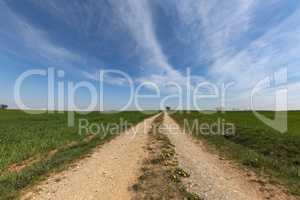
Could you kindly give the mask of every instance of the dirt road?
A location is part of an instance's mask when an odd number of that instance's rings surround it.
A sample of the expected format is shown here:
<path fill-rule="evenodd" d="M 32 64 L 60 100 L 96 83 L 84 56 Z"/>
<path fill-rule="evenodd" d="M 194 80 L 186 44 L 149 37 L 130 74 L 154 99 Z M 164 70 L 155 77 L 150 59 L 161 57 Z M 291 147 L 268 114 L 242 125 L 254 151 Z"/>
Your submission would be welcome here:
<path fill-rule="evenodd" d="M 179 126 L 167 115 L 165 115 L 164 122 L 164 126 L 166 127 L 165 132 L 168 136 L 175 147 L 176 152 L 178 155 L 179 166 L 184 169 L 190 172 L 191 176 L 185 182 L 187 189 L 191 192 L 197 193 L 202 198 L 206 200 L 259 200 L 263 199 L 286 200 L 291 200 L 296 198 L 288 195 L 279 187 L 265 183 L 253 173 L 242 170 L 232 162 L 221 159 L 216 155 L 207 151 L 204 145 L 199 140 L 195 141 L 189 136 L 181 131 Z"/>
<path fill-rule="evenodd" d="M 110 200 L 130 199 L 132 198 L 132 194 L 128 188 L 132 186 L 136 180 L 139 173 L 145 152 L 143 148 L 147 141 L 147 134 L 143 134 L 148 132 L 155 117 L 152 117 L 137 125 L 134 129 L 134 132 L 130 132 L 124 133 L 108 143 L 97 149 L 92 153 L 90 157 L 84 159 L 78 162 L 75 167 L 60 173 L 53 176 L 22 196 L 21 199 L 39 199 L 44 200 L 48 199 L 63 200 L 92 200 L 97 199 Z M 134 136 L 132 133 L 138 133 Z"/>
<path fill-rule="evenodd" d="M 134 198 L 134 193 L 130 188 L 134 185 L 141 174 L 141 170 L 144 160 L 147 156 L 147 144 L 154 142 L 149 140 L 148 133 L 156 116 L 154 116 L 137 125 L 135 128 L 136 135 L 130 134 L 123 134 L 101 147 L 97 148 L 91 156 L 78 162 L 75 167 L 55 175 L 46 180 L 24 195 L 21 199 L 27 199 L 84 200 L 121 200 L 128 200 Z M 205 146 L 198 140 L 196 141 L 189 136 L 183 133 L 178 125 L 166 114 L 164 115 L 162 133 L 169 137 L 170 141 L 175 147 L 179 167 L 189 172 L 190 177 L 184 179 L 183 183 L 188 191 L 196 194 L 205 200 L 259 200 L 263 199 L 288 200 L 293 200 L 297 198 L 288 195 L 278 186 L 271 185 L 262 181 L 255 174 L 248 171 L 242 170 L 234 163 L 220 158 L 216 155 L 206 150 Z M 163 184 L 162 181 L 157 184 Z"/>

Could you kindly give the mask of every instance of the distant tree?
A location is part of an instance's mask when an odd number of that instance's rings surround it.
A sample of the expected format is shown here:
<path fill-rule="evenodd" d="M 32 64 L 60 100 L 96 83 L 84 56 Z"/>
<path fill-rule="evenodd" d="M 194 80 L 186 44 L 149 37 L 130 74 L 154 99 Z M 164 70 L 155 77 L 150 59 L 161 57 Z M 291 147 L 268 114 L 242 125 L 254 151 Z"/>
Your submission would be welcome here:
<path fill-rule="evenodd" d="M 0 109 L 4 110 L 8 108 L 8 105 L 0 104 Z"/>
<path fill-rule="evenodd" d="M 171 109 L 168 105 L 166 108 L 167 111 L 170 111 Z"/>

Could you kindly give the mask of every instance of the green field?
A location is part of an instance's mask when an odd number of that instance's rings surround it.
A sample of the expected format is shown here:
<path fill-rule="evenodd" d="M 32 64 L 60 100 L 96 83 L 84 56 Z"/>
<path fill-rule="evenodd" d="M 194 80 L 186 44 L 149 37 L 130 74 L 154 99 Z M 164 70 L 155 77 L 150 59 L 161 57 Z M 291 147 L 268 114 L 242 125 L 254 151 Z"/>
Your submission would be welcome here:
<path fill-rule="evenodd" d="M 46 174 L 54 170 L 62 170 L 67 164 L 85 154 L 98 145 L 110 139 L 118 132 L 122 131 L 125 127 L 118 129 L 110 125 L 120 124 L 120 120 L 123 119 L 127 121 L 129 125 L 135 124 L 150 116 L 139 112 L 103 113 L 95 112 L 84 115 L 75 115 L 76 126 L 72 128 L 67 127 L 67 113 L 61 114 L 45 114 L 33 115 L 27 114 L 21 111 L 0 111 L 0 199 L 10 199 L 15 197 L 21 189 L 31 184 L 35 181 L 40 179 Z M 79 135 L 78 124 L 80 118 L 86 119 L 91 123 L 101 124 L 114 134 L 105 134 L 102 132 L 92 137 L 89 133 Z M 11 166 L 17 166 L 24 165 L 22 170 L 14 171 L 10 170 Z"/>
<path fill-rule="evenodd" d="M 236 128 L 236 134 L 231 136 L 215 135 L 206 135 L 200 134 L 195 130 L 191 133 L 197 138 L 202 139 L 213 148 L 212 149 L 217 150 L 221 155 L 234 160 L 256 171 L 257 173 L 269 176 L 270 180 L 286 185 L 290 192 L 294 194 L 300 195 L 300 116 L 300 112 L 296 111 L 288 112 L 288 131 L 285 133 L 279 133 L 258 120 L 251 112 L 231 112 L 210 114 L 202 114 L 198 112 L 179 112 L 171 115 L 177 122 L 187 129 L 192 130 L 191 124 L 196 118 L 201 123 L 213 124 L 214 123 L 221 119 L 234 124 Z M 274 116 L 274 112 L 262 112 L 262 114 L 271 118 Z"/>

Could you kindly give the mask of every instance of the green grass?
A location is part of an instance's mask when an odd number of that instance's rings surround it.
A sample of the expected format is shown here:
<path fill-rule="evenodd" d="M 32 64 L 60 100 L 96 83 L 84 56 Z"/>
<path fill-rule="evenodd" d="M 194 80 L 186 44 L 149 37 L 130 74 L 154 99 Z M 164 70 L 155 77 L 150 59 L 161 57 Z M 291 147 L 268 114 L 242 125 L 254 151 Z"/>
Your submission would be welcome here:
<path fill-rule="evenodd" d="M 185 121 L 192 125 L 192 123 L 196 118 L 201 123 L 206 123 L 211 124 L 216 122 L 220 119 L 224 119 L 226 122 L 233 123 L 236 128 L 236 134 L 233 136 L 211 135 L 196 134 L 200 132 L 193 132 L 192 134 L 199 139 L 203 139 L 213 146 L 219 153 L 228 158 L 233 159 L 246 166 L 254 170 L 260 174 L 267 175 L 274 181 L 274 180 L 286 186 L 292 194 L 300 195 L 300 112 L 292 111 L 288 113 L 288 131 L 285 133 L 279 133 L 258 120 L 251 112 L 236 112 L 216 113 L 211 115 L 203 114 L 196 112 L 185 112 L 172 114 L 172 117 L 180 124 L 184 127 Z M 271 118 L 274 116 L 274 112 L 262 112 L 262 114 Z"/>
<path fill-rule="evenodd" d="M 72 128 L 67 127 L 67 113 L 61 114 L 50 114 L 30 115 L 20 111 L 7 111 L 0 111 L 0 199 L 12 199 L 16 197 L 19 191 L 28 186 L 36 181 L 41 179 L 50 172 L 63 169 L 66 165 L 74 160 L 79 158 L 87 153 L 96 146 L 112 138 L 120 130 L 107 126 L 111 129 L 113 134 L 104 135 L 103 131 L 90 141 L 84 140 L 86 134 L 78 135 L 78 124 Z M 76 115 L 76 122 L 81 118 L 87 119 L 90 122 L 106 125 L 118 123 L 119 124 L 121 119 L 125 120 L 130 124 L 135 124 L 150 116 L 139 112 L 104 113 L 94 112 L 86 115 Z M 29 165 L 19 172 L 11 172 L 6 169 L 13 164 L 21 162 L 30 158 L 38 158 L 36 162 Z M 58 150 L 53 156 L 47 156 L 51 150 Z M 68 146 L 71 142 L 74 145 Z"/>

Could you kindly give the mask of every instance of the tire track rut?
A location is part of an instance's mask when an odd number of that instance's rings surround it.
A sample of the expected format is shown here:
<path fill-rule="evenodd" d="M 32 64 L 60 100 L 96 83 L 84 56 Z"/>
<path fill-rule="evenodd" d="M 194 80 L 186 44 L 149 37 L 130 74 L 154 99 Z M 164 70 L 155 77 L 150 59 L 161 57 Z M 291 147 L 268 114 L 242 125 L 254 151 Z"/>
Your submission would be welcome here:
<path fill-rule="evenodd" d="M 152 122 L 158 116 L 154 116 L 140 123 L 132 129 L 135 131 L 130 130 L 122 134 L 111 141 L 94 150 L 94 152 L 88 157 L 77 162 L 74 167 L 54 175 L 47 180 L 39 184 L 21 197 L 22 200 L 33 199 L 39 199 L 43 200 L 47 199 L 64 200 L 97 200 L 101 199 L 106 200 L 132 199 L 133 193 L 129 189 L 136 181 L 145 153 L 144 147 L 147 141 L 147 134 L 151 127 Z"/>

